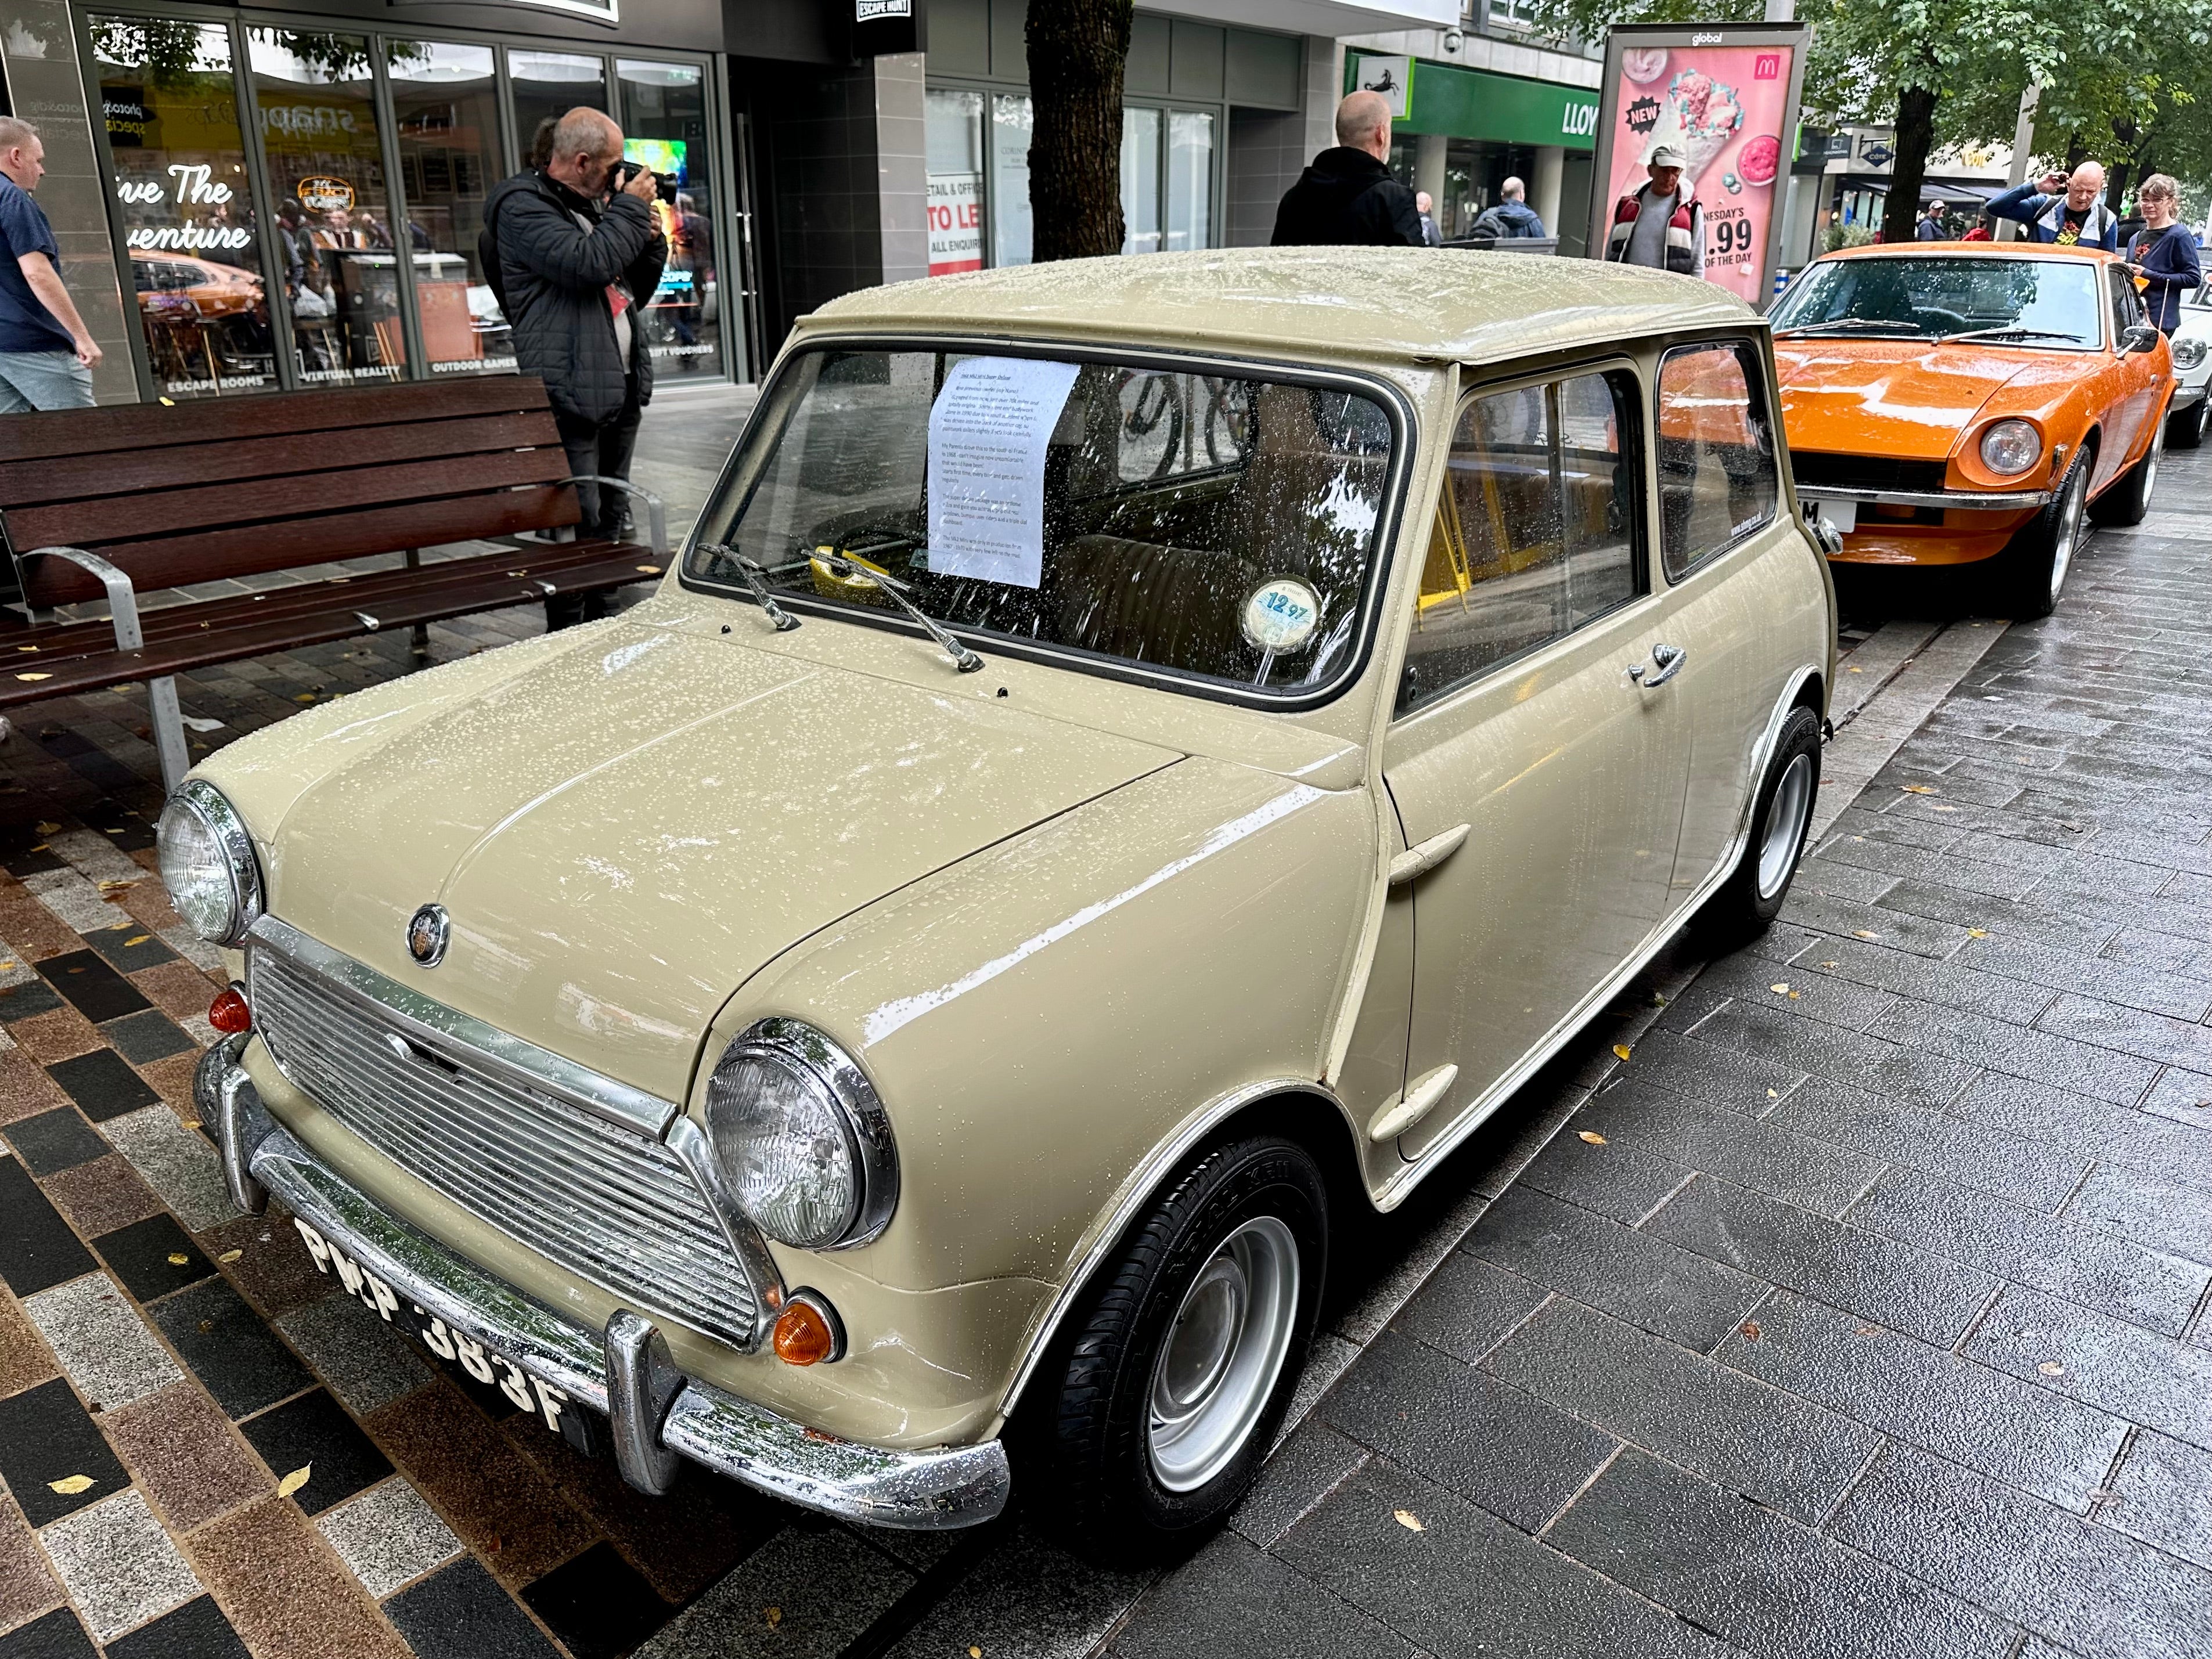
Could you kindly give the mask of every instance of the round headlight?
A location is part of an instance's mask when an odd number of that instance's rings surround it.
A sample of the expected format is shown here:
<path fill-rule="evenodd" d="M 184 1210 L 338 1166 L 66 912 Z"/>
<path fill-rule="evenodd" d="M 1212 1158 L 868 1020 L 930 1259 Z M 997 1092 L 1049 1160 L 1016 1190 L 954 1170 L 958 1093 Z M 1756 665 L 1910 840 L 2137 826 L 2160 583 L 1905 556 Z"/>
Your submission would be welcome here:
<path fill-rule="evenodd" d="M 1993 423 L 1983 434 L 1980 443 L 1980 459 L 1990 471 L 2002 476 L 2014 476 L 2033 468 L 2043 453 L 2040 435 L 2035 428 L 2025 420 L 2008 419 Z"/>
<path fill-rule="evenodd" d="M 2189 369 L 2197 367 L 2204 359 L 2207 349 L 2207 340 L 2199 337 L 2180 337 L 2172 339 L 2171 345 L 2172 360 L 2177 368 Z"/>
<path fill-rule="evenodd" d="M 210 783 L 196 779 L 187 781 L 167 803 L 157 825 L 157 841 L 161 873 L 173 906 L 187 926 L 205 940 L 226 946 L 239 944 L 264 908 L 260 873 L 250 835 L 231 804 Z"/>
<path fill-rule="evenodd" d="M 795 1020 L 763 1021 L 729 1045 L 710 1080 L 706 1100 L 706 1134 L 714 1158 L 739 1207 L 768 1237 L 797 1249 L 820 1249 L 865 1243 L 882 1232 L 896 1202 L 896 1163 L 888 1121 L 864 1074 L 848 1055 L 819 1032 Z"/>

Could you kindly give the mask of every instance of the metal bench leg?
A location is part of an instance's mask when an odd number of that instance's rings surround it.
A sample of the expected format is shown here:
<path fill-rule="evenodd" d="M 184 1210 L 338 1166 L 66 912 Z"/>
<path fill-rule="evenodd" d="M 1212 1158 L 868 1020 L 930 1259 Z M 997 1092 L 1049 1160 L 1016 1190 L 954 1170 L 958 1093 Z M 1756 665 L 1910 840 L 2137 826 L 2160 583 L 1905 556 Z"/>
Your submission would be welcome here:
<path fill-rule="evenodd" d="M 174 678 L 167 676 L 147 681 L 152 726 L 166 791 L 173 793 L 191 768 Z"/>

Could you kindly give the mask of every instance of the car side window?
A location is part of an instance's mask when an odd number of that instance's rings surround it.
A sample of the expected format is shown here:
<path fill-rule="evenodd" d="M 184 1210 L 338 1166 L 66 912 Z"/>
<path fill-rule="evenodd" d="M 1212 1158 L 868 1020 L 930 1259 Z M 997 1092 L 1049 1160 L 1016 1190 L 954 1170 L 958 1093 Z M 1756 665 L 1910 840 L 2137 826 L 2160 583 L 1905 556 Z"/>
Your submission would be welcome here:
<path fill-rule="evenodd" d="M 1763 375 L 1752 343 L 1739 341 L 1680 347 L 1668 352 L 1662 362 L 1656 398 L 1662 562 L 1668 580 L 1677 583 L 1705 559 L 1772 520 L 1779 497 L 1773 429 L 1765 405 Z"/>
<path fill-rule="evenodd" d="M 2139 294 L 2130 276 L 2122 267 L 2113 266 L 2107 272 L 2111 290 L 2113 331 L 2110 348 L 2116 352 L 2124 349 L 2125 330 L 2146 319 Z"/>
<path fill-rule="evenodd" d="M 1638 397 L 1632 376 L 1611 370 L 1470 398 L 1463 405 L 1453 434 L 1447 480 L 1439 497 L 1396 709 L 1401 714 L 1420 708 L 1498 665 L 1572 632 L 1643 591 Z"/>

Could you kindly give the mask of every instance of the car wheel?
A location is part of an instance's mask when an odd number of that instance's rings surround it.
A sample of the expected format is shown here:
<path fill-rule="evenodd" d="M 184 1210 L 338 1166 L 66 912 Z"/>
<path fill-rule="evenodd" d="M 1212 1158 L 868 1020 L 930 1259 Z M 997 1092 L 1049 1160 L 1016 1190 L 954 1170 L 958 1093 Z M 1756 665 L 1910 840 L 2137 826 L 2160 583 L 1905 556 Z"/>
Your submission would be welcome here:
<path fill-rule="evenodd" d="M 2055 607 L 2087 530 L 2086 495 L 2095 452 L 2085 449 L 2063 483 L 2056 498 L 2014 540 L 2010 550 L 2013 580 L 2012 613 L 2020 619 L 2035 619 L 2050 615 Z"/>
<path fill-rule="evenodd" d="M 2166 424 L 2166 437 L 2168 447 L 2183 449 L 2193 449 L 2201 446 L 2206 434 L 2209 420 L 2212 422 L 2212 394 L 2199 398 L 2193 405 L 2168 416 Z"/>
<path fill-rule="evenodd" d="M 1801 704 L 1787 715 L 1753 802 L 1751 833 L 1735 871 L 1708 906 L 1704 920 L 1723 938 L 1732 940 L 1757 935 L 1774 920 L 1785 900 L 1804 848 L 1820 784 L 1820 729 L 1818 715 Z"/>
<path fill-rule="evenodd" d="M 1238 1139 L 1204 1154 L 1172 1181 L 1101 1276 L 1064 1352 L 1049 1422 L 1038 1424 L 1033 1451 L 1045 1477 L 1041 1518 L 1092 1559 L 1126 1562 L 1158 1558 L 1194 1544 L 1243 1496 L 1270 1446 L 1306 1357 L 1326 1267 L 1328 1204 L 1323 1176 L 1304 1148 L 1279 1137 Z"/>
<path fill-rule="evenodd" d="M 2094 504 L 2091 512 L 2099 523 L 2121 526 L 2139 525 L 2148 514 L 2166 441 L 2165 423 L 2161 420 L 2145 453 L 2120 480 Z"/>

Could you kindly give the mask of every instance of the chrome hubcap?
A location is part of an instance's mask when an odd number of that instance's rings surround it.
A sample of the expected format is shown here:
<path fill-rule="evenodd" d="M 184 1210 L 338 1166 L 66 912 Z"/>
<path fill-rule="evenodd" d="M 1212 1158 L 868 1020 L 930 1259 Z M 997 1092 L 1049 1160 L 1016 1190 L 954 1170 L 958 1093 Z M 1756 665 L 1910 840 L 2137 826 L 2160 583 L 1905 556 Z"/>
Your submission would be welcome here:
<path fill-rule="evenodd" d="M 2146 459 L 2142 487 L 2144 502 L 2148 505 L 2154 489 L 2165 443 L 2165 425 L 2160 422 Z"/>
<path fill-rule="evenodd" d="M 1794 867 L 1814 795 L 1812 757 L 1801 753 L 1794 757 L 1779 781 L 1769 808 L 1759 851 L 1758 893 L 1762 901 L 1771 899 L 1784 886 Z"/>
<path fill-rule="evenodd" d="M 1299 1296 L 1299 1263 L 1297 1243 L 1288 1225 L 1273 1216 L 1261 1216 L 1242 1224 L 1224 1241 L 1200 1271 L 1183 1298 L 1156 1365 L 1150 1394 L 1147 1447 L 1154 1475 L 1169 1492 L 1188 1492 L 1203 1486 L 1220 1474 L 1244 1446 L 1274 1389 L 1290 1346 Z"/>
<path fill-rule="evenodd" d="M 2052 563 L 2050 595 L 2054 604 L 2060 594 L 2079 543 L 2084 515 L 2087 472 L 2079 467 L 2065 497 Z"/>

